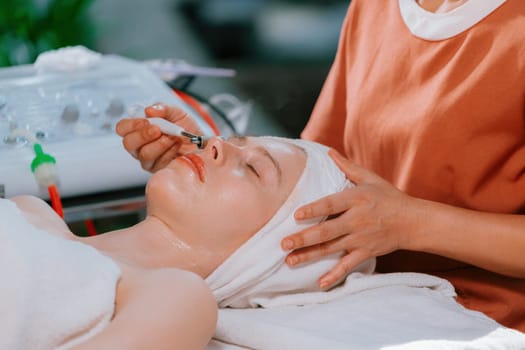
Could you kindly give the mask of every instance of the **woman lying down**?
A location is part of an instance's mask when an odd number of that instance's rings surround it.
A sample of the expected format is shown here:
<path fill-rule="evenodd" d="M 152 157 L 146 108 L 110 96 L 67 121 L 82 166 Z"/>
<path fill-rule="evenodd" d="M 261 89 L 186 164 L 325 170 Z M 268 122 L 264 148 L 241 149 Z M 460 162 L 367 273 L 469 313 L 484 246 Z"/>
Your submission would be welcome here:
<path fill-rule="evenodd" d="M 132 227 L 86 238 L 75 236 L 66 225 L 42 200 L 27 195 L 0 200 L 0 266 L 5 282 L 0 289 L 0 324 L 3 334 L 0 338 L 0 349 L 186 349 L 203 349 L 214 332 L 218 305 L 239 306 L 256 306 L 276 296 L 318 290 L 317 277 L 337 263 L 337 257 L 332 257 L 295 269 L 293 279 L 287 278 L 289 269 L 284 262 L 286 253 L 280 249 L 280 239 L 319 221 L 295 222 L 292 214 L 299 206 L 343 189 L 349 184 L 344 175 L 328 155 L 326 147 L 307 141 L 265 137 L 259 138 L 235 138 L 225 141 L 219 138 L 210 140 L 204 150 L 175 159 L 165 168 L 152 175 L 146 187 L 147 217 Z M 365 274 L 373 271 L 374 261 L 367 261 L 357 269 Z"/>

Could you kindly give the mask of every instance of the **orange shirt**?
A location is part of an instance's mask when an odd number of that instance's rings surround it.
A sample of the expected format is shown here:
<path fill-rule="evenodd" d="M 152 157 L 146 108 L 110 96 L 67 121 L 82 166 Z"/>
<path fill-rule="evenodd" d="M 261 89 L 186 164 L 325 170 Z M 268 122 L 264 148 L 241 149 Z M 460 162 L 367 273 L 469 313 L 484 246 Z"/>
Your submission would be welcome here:
<path fill-rule="evenodd" d="M 363 166 L 372 170 L 410 195 L 475 210 L 504 213 L 525 213 L 525 0 L 509 0 L 470 28 L 447 39 L 432 41 L 417 37 L 410 32 L 401 15 L 398 0 L 352 0 L 343 26 L 336 58 L 302 137 L 315 140 L 333 147 Z M 509 278 L 441 257 L 417 252 L 400 251 L 378 258 L 378 270 L 383 272 L 398 271 L 414 271 L 431 273 L 448 279 L 455 285 L 459 301 L 467 307 L 481 311 L 505 325 L 525 331 L 525 280 Z"/>

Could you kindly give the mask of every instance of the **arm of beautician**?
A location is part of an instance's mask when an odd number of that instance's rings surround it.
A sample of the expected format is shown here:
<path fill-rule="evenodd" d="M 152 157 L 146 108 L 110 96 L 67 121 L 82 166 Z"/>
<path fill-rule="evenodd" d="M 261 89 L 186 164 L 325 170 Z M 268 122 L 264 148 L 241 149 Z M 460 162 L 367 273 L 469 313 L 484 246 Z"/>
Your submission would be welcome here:
<path fill-rule="evenodd" d="M 406 242 L 406 248 L 411 250 L 432 253 L 468 263 L 506 276 L 518 278 L 525 278 L 525 258 L 523 254 L 525 247 L 525 215 L 500 214 L 475 211 L 420 199 L 415 199 L 417 210 L 415 216 L 421 215 L 420 219 L 413 220 L 416 224 L 416 229 L 411 232 Z"/>
<path fill-rule="evenodd" d="M 331 285 L 364 260 L 402 249 L 430 253 L 461 261 L 494 272 L 511 277 L 525 278 L 525 258 L 523 254 L 525 247 L 525 215 L 498 214 L 469 210 L 408 196 L 374 173 L 331 151 L 332 156 L 344 172 L 349 180 L 355 183 L 356 187 L 322 199 L 299 208 L 295 215 L 297 219 L 305 220 L 312 217 L 338 215 L 337 217 L 284 238 L 282 244 L 284 249 L 293 250 L 286 259 L 288 264 L 295 265 L 337 252 L 346 251 L 340 262 L 329 272 L 320 278 L 322 288 Z"/>

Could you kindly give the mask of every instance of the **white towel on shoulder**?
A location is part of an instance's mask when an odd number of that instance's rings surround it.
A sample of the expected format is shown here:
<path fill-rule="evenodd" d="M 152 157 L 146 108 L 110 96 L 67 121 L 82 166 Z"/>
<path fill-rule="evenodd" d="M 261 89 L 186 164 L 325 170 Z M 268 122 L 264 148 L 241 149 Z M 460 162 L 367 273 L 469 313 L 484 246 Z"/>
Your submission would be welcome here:
<path fill-rule="evenodd" d="M 2 278 L 2 284 L 0 288 L 0 328 L 2 332 L 0 339 L 0 349 L 19 350 L 65 350 L 92 336 L 104 328 L 111 319 L 114 309 L 116 286 L 120 276 L 120 268 L 109 258 L 104 256 L 90 246 L 54 236 L 33 226 L 26 221 L 18 207 L 10 200 L 0 198 L 0 274 Z"/>

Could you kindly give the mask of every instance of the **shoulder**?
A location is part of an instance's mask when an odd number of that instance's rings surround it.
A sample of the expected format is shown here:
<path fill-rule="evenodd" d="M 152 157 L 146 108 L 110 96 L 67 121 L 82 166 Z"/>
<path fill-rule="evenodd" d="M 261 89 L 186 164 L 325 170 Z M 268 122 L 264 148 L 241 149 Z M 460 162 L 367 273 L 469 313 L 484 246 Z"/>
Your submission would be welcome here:
<path fill-rule="evenodd" d="M 117 287 L 117 295 L 114 315 L 109 325 L 101 332 L 80 345 L 74 350 L 109 349 L 117 349 L 140 350 L 145 349 L 168 350 L 178 349 L 193 350 L 204 349 L 213 335 L 217 318 L 217 307 L 211 292 L 203 280 L 198 276 L 190 272 L 176 269 L 155 269 L 151 270 L 124 266 L 121 280 Z"/>
<path fill-rule="evenodd" d="M 28 195 L 22 195 L 9 198 L 20 209 L 26 220 L 36 227 L 47 231 L 50 233 L 58 235 L 67 238 L 71 238 L 73 235 L 62 218 L 58 216 L 48 204 L 43 200 L 37 197 Z"/>
<path fill-rule="evenodd" d="M 141 285 L 146 284 L 153 287 L 157 294 L 164 295 L 171 300 L 169 302 L 178 303 L 178 300 L 183 299 L 187 302 L 198 301 L 202 307 L 210 307 L 215 310 L 216 304 L 213 295 L 210 289 L 203 279 L 196 274 L 189 271 L 173 268 L 152 269 L 142 275 L 141 279 Z M 160 290 L 156 286 L 163 286 Z"/>
<path fill-rule="evenodd" d="M 150 334 L 156 333 L 157 339 L 163 339 L 166 344 L 174 342 L 180 345 L 185 344 L 187 349 L 204 347 L 214 333 L 217 319 L 217 304 L 210 289 L 201 277 L 191 272 L 174 268 L 149 269 L 133 269 L 125 271 L 121 282 L 117 290 L 117 294 L 115 320 L 125 318 L 129 320 L 136 319 L 136 315 L 140 315 L 141 322 L 139 328 L 134 327 L 136 336 L 141 333 Z M 170 330 L 166 334 L 163 330 Z"/>
<path fill-rule="evenodd" d="M 159 293 L 163 293 L 155 286 L 163 286 L 162 290 L 171 295 L 177 295 L 189 290 L 197 292 L 197 294 L 206 297 L 213 298 L 211 291 L 203 279 L 196 274 L 189 271 L 176 268 L 161 268 L 153 269 L 131 268 L 126 268 L 129 279 L 128 283 L 130 290 L 135 290 L 140 291 L 152 289 Z"/>
<path fill-rule="evenodd" d="M 10 198 L 8 199 L 16 203 L 18 206 L 23 205 L 29 205 L 33 206 L 34 205 L 40 207 L 46 206 L 47 204 L 45 201 L 35 196 L 29 195 L 18 195 Z"/>
<path fill-rule="evenodd" d="M 165 268 L 161 269 L 157 269 L 147 272 L 141 279 L 141 286 L 148 285 L 153 294 L 164 303 L 158 307 L 172 307 L 172 311 L 176 309 L 188 317 L 196 317 L 202 321 L 209 321 L 215 325 L 217 309 L 216 302 L 210 289 L 203 279 L 198 275 L 188 271 L 172 268 Z"/>

